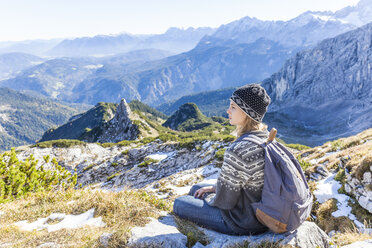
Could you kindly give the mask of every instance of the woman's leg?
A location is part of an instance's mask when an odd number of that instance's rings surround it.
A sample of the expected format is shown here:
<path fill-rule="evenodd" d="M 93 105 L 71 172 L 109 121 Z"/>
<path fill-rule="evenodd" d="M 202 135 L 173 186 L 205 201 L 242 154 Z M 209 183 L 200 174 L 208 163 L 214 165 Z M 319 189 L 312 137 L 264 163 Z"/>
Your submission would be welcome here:
<path fill-rule="evenodd" d="M 219 232 L 227 234 L 236 234 L 227 225 L 223 219 L 219 208 L 209 206 L 205 201 L 194 197 L 191 195 L 186 195 L 177 198 L 174 202 L 173 209 L 174 213 L 178 216 L 185 219 L 192 221 L 200 225 L 205 227 L 210 228 Z M 197 187 L 193 188 L 195 193 Z M 189 194 L 194 192 L 190 190 Z"/>

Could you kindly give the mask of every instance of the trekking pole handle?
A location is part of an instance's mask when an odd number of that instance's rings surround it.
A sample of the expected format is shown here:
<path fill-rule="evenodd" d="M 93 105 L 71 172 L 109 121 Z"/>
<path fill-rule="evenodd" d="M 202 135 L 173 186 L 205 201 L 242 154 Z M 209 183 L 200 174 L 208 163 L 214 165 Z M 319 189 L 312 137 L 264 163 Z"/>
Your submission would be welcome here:
<path fill-rule="evenodd" d="M 270 131 L 269 136 L 266 142 L 266 144 L 267 144 L 273 141 L 277 133 L 277 130 L 274 128 L 273 127 Z"/>

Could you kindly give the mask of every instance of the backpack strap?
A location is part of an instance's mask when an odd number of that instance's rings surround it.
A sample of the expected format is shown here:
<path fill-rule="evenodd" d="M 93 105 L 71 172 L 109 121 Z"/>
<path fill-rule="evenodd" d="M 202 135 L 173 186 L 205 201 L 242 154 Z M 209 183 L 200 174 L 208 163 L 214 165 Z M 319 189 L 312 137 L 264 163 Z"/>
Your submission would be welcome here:
<path fill-rule="evenodd" d="M 274 128 L 273 127 L 270 131 L 268 139 L 266 142 L 266 145 L 274 140 L 275 137 L 277 133 L 277 130 Z"/>

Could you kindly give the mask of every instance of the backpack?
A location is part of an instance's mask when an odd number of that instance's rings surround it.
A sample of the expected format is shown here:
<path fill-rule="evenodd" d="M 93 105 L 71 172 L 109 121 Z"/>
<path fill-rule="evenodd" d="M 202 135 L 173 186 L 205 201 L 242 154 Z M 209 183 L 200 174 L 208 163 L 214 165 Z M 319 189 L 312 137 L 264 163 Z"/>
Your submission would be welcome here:
<path fill-rule="evenodd" d="M 265 150 L 264 184 L 263 188 L 261 201 L 257 202 L 251 204 L 257 219 L 275 233 L 281 233 L 294 230 L 302 224 L 310 214 L 312 208 L 313 198 L 301 167 L 296 158 L 281 144 L 275 141 L 276 130 L 273 128 L 270 132 L 269 139 L 266 141 L 252 134 L 248 134 L 241 136 L 242 140 L 247 140 L 259 145 Z"/>

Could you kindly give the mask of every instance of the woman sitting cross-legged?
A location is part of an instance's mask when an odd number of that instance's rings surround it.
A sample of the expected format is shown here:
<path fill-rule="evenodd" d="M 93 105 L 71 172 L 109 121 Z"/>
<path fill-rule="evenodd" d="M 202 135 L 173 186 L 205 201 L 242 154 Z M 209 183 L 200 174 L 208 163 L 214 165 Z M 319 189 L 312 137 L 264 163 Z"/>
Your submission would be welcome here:
<path fill-rule="evenodd" d="M 187 219 L 205 227 L 210 228 L 222 233 L 236 235 L 257 234 L 268 230 L 268 228 L 259 222 L 256 218 L 252 208 L 251 203 L 260 201 L 264 182 L 264 149 L 258 145 L 246 140 L 240 140 L 239 137 L 247 133 L 252 134 L 264 139 L 268 138 L 267 126 L 262 123 L 262 120 L 270 102 L 270 98 L 267 94 L 264 88 L 257 84 L 249 84 L 235 90 L 230 99 L 230 105 L 227 111 L 230 124 L 236 126 L 238 138 L 225 151 L 224 160 L 216 185 L 197 184 L 192 187 L 188 195 L 182 196 L 175 199 L 173 208 L 176 215 L 182 218 Z"/>

